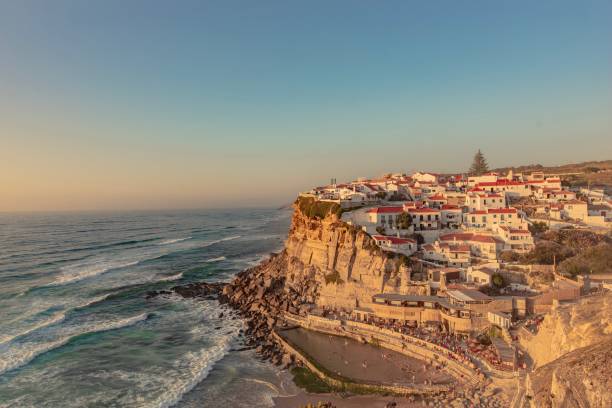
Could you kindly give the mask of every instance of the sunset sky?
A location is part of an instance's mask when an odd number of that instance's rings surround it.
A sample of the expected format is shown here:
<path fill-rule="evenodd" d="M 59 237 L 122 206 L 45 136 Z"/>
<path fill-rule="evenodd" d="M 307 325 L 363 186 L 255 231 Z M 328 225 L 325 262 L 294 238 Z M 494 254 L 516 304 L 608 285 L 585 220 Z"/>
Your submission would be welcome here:
<path fill-rule="evenodd" d="M 328 182 L 331 177 L 344 180 L 391 171 L 466 171 L 475 151 L 480 147 L 493 167 L 537 163 L 547 165 L 612 158 L 612 1 L 601 1 L 153 1 L 8 0 L 0 2 L 0 211 L 29 210 L 132 209 L 276 206 L 289 202 L 298 191 Z"/>

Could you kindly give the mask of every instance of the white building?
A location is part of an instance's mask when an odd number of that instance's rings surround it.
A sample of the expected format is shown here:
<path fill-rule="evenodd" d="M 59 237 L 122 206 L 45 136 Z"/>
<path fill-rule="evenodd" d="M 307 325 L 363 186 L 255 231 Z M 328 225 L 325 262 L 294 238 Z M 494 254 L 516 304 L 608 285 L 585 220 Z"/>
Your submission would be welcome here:
<path fill-rule="evenodd" d="M 453 243 L 436 241 L 432 244 L 427 244 L 422 246 L 424 259 L 430 261 L 450 267 L 467 267 L 470 263 L 470 246 L 463 243 Z"/>
<path fill-rule="evenodd" d="M 371 236 L 379 246 L 385 250 L 391 251 L 409 256 L 416 252 L 417 248 L 417 241 L 407 238 L 402 238 L 390 236 L 376 235 Z"/>
<path fill-rule="evenodd" d="M 496 230 L 496 226 L 508 226 L 517 229 L 527 229 L 526 223 L 520 216 L 515 208 L 509 207 L 511 208 L 496 208 L 477 211 L 473 211 L 463 214 L 463 223 L 466 228 L 477 229 Z"/>
<path fill-rule="evenodd" d="M 493 208 L 493 209 L 506 207 L 506 199 L 504 194 L 494 193 L 487 193 L 471 192 L 466 195 L 465 204 L 468 207 L 469 211 L 478 211 Z"/>
<path fill-rule="evenodd" d="M 514 181 L 504 179 L 500 179 L 494 182 L 482 182 L 477 184 L 476 187 L 488 192 L 497 193 L 503 193 L 510 197 L 527 197 L 532 194 L 530 185 L 526 182 Z"/>

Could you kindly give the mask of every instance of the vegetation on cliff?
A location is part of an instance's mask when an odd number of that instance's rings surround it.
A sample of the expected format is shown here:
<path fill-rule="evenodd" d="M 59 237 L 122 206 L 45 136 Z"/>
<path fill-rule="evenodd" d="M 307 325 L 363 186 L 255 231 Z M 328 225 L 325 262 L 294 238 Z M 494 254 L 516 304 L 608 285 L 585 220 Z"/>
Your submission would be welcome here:
<path fill-rule="evenodd" d="M 342 209 L 340 205 L 333 202 L 319 201 L 312 197 L 303 197 L 301 196 L 297 198 L 296 204 L 302 214 L 312 219 L 323 219 L 332 213 L 338 217 L 342 214 Z"/>

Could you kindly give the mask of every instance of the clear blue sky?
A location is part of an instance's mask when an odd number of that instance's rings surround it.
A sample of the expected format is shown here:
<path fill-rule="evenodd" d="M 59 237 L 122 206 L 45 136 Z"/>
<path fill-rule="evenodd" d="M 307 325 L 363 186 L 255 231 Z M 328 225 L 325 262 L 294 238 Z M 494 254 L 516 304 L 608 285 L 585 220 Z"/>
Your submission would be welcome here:
<path fill-rule="evenodd" d="M 539 163 L 545 164 L 612 159 L 612 1 L 213 1 L 54 1 L 8 0 L 0 2 L 0 210 L 29 209 L 212 207 L 224 205 L 272 205 L 289 201 L 297 191 L 336 178 L 343 180 L 390 171 L 461 171 L 467 168 L 475 150 L 481 148 L 493 166 Z"/>

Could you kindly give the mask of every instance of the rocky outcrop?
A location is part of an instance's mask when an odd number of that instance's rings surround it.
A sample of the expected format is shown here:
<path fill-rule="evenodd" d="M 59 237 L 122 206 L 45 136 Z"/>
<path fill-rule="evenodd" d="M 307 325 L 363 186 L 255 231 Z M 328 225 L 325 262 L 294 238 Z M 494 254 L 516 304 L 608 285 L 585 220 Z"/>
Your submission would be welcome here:
<path fill-rule="evenodd" d="M 408 286 L 409 270 L 404 264 L 406 259 L 381 251 L 368 234 L 339 220 L 337 216 L 331 215 L 321 219 L 313 219 L 303 214 L 296 207 L 286 244 L 287 268 L 286 272 L 287 284 L 291 285 L 305 278 L 314 281 L 318 288 L 318 297 L 314 300 L 317 305 L 352 309 L 362 303 L 371 301 L 372 295 L 384 292 L 412 292 L 416 294 L 424 294 L 425 288 Z"/>
<path fill-rule="evenodd" d="M 566 354 L 560 358 L 539 368 L 529 376 L 527 383 L 527 392 L 531 408 L 580 408 L 584 407 L 601 408 L 612 406 L 612 373 L 610 368 L 612 363 L 612 338 L 608 338 L 608 340 L 588 347 L 577 349 Z"/>
<path fill-rule="evenodd" d="M 602 342 L 612 337 L 612 294 L 587 297 L 578 302 L 559 306 L 546 315 L 536 335 L 521 342 L 526 349 L 537 367 L 542 366 L 574 350 Z"/>

